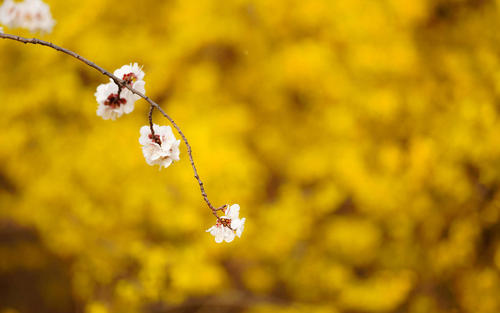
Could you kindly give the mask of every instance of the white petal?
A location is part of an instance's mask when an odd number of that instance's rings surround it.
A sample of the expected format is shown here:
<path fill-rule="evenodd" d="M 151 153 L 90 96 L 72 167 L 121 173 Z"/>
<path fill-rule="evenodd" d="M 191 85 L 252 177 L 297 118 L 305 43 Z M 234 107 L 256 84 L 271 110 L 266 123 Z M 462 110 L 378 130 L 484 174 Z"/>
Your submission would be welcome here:
<path fill-rule="evenodd" d="M 245 218 L 241 218 L 243 219 L 239 220 L 240 222 L 239 226 L 235 229 L 236 231 L 236 235 L 239 237 L 241 237 L 242 233 L 244 229 L 244 224 L 246 219 Z"/>
<path fill-rule="evenodd" d="M 237 219 L 232 219 L 231 222 L 231 228 L 234 230 L 240 227 L 242 223 L 242 219 L 243 221 L 244 219 L 235 218 Z"/>
<path fill-rule="evenodd" d="M 231 219 L 235 219 L 239 218 L 239 216 L 240 206 L 237 204 L 232 204 L 226 211 L 226 215 Z"/>
<path fill-rule="evenodd" d="M 145 94 L 145 81 L 141 80 L 135 81 L 132 87 L 136 90 L 144 94 Z M 136 96 L 140 98 L 140 96 L 137 96 L 136 94 Z"/>
<path fill-rule="evenodd" d="M 217 243 L 221 243 L 225 238 L 225 233 L 222 227 L 218 227 L 216 232 L 215 233 L 215 240 Z"/>
<path fill-rule="evenodd" d="M 166 168 L 171 165 L 172 161 L 172 159 L 170 158 L 167 158 L 163 159 L 160 165 L 161 166 L 165 167 Z"/>
<path fill-rule="evenodd" d="M 210 234 L 215 235 L 215 231 L 217 227 L 215 226 L 210 227 L 207 231 L 206 229 L 206 232 L 210 232 Z"/>
<path fill-rule="evenodd" d="M 124 104 L 120 106 L 123 108 L 123 112 L 126 114 L 127 114 L 131 113 L 134 109 L 134 103 L 129 101 L 128 101 Z"/>
<path fill-rule="evenodd" d="M 226 242 L 230 242 L 234 240 L 235 236 L 235 233 L 230 229 L 226 227 L 224 227 L 224 239 Z"/>
<path fill-rule="evenodd" d="M 151 142 L 151 139 L 149 139 L 150 130 L 149 126 L 142 126 L 140 129 L 140 135 L 139 142 L 141 145 L 145 145 Z"/>

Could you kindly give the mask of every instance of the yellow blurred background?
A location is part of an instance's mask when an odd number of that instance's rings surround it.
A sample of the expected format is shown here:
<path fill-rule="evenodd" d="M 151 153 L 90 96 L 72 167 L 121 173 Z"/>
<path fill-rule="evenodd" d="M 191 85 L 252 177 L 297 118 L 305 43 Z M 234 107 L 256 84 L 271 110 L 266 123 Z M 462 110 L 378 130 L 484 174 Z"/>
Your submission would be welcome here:
<path fill-rule="evenodd" d="M 111 71 L 133 61 L 144 65 L 147 95 L 158 102 L 178 123 L 193 146 L 195 160 L 213 205 L 238 202 L 247 221 L 244 235 L 229 244 L 217 244 L 205 230 L 216 222 L 202 200 L 183 145 L 180 160 L 164 171 L 145 163 L 138 140 L 140 127 L 147 124 L 148 103 L 139 101 L 134 112 L 115 121 L 105 121 L 96 115 L 95 89 L 108 79 L 76 60 L 50 49 L 0 39 L 0 313 L 215 312 L 284 313 L 445 312 L 500 313 L 500 1 L 488 0 L 339 0 L 170 0 L 162 1 L 46 0 L 57 23 L 52 34 L 35 35 L 74 51 Z M 6 33 L 33 36 L 25 30 L 3 28 Z M 155 123 L 169 125 L 156 113 Z"/>

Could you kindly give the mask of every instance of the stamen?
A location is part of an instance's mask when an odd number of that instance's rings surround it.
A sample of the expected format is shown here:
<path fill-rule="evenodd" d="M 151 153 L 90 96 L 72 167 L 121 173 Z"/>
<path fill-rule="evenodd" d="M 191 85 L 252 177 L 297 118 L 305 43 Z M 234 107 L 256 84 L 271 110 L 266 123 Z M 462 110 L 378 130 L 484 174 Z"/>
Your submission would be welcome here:
<path fill-rule="evenodd" d="M 150 139 L 154 142 L 158 144 L 159 145 L 161 145 L 161 140 L 159 135 L 155 134 L 154 136 L 151 134 L 149 134 L 148 137 Z"/>
<path fill-rule="evenodd" d="M 131 72 L 132 73 L 124 74 L 122 80 L 128 85 L 130 85 L 138 79 L 138 78 L 135 74 Z"/>
<path fill-rule="evenodd" d="M 230 227 L 231 223 L 231 219 L 223 218 L 220 219 L 222 225 L 226 227 Z"/>
<path fill-rule="evenodd" d="M 110 106 L 110 107 L 114 109 L 127 102 L 125 98 L 120 98 L 118 94 L 110 94 L 106 100 L 105 99 L 104 105 Z"/>

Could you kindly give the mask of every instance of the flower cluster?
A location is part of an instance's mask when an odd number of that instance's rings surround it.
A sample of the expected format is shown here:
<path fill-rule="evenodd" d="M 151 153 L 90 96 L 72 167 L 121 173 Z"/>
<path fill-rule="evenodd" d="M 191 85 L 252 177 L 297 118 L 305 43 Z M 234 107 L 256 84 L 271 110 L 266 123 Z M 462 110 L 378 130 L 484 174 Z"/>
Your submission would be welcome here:
<path fill-rule="evenodd" d="M 244 229 L 245 218 L 239 218 L 239 213 L 240 207 L 237 203 L 230 206 L 226 205 L 223 211 L 225 215 L 220 218 L 215 225 L 208 229 L 206 232 L 208 232 L 215 237 L 215 242 L 220 243 L 223 241 L 230 242 L 234 240 L 235 236 L 241 237 L 241 235 Z"/>
<path fill-rule="evenodd" d="M 139 142 L 142 146 L 142 151 L 146 162 L 150 165 L 159 165 L 160 169 L 163 167 L 167 168 L 175 161 L 179 161 L 180 149 L 179 151 L 180 140 L 176 139 L 170 126 L 161 126 L 152 123 L 150 114 L 150 125 L 141 127 L 140 132 Z M 111 79 L 108 83 L 99 85 L 96 91 L 95 96 L 98 103 L 97 114 L 106 120 L 110 119 L 114 120 L 124 114 L 131 113 L 134 108 L 134 104 L 140 97 L 132 92 L 127 88 L 121 87 Z M 225 215 L 217 219 L 217 224 L 206 231 L 214 236 L 217 243 L 224 241 L 229 242 L 233 241 L 236 236 L 240 237 L 244 229 L 245 218 L 239 218 L 239 212 L 240 208 L 238 204 L 234 204 L 230 206 L 226 204 L 222 209 Z M 114 75 L 123 80 L 126 86 L 130 87 L 141 93 L 145 93 L 145 83 L 143 79 L 145 74 L 136 62 L 123 66 L 114 72 Z M 202 184 L 198 177 L 196 176 L 201 185 Z"/>
<path fill-rule="evenodd" d="M 180 140 L 177 140 L 174 135 L 170 126 L 160 126 L 153 123 L 153 128 L 154 134 L 152 134 L 150 126 L 141 126 L 139 142 L 142 146 L 142 150 L 146 161 L 149 165 L 159 165 L 161 170 L 162 166 L 166 168 L 174 161 L 178 161 L 180 152 L 179 149 Z"/>
<path fill-rule="evenodd" d="M 108 83 L 99 85 L 95 93 L 96 99 L 99 105 L 97 109 L 97 115 L 102 117 L 104 120 L 110 119 L 114 120 L 124 114 L 128 114 L 132 112 L 134 108 L 134 104 L 140 97 L 134 94 L 129 90 L 125 88 L 119 88 L 111 78 Z M 125 81 L 127 85 L 144 94 L 145 92 L 145 83 L 143 79 L 145 74 L 136 62 L 129 65 L 125 65 L 115 71 L 114 75 Z"/>
<path fill-rule="evenodd" d="M 55 22 L 52 17 L 49 6 L 41 0 L 25 0 L 22 2 L 15 2 L 12 0 L 5 0 L 3 4 L 0 7 L 0 23 L 12 28 L 16 28 L 18 27 L 25 28 L 33 32 L 40 31 L 47 32 L 51 32 Z"/>

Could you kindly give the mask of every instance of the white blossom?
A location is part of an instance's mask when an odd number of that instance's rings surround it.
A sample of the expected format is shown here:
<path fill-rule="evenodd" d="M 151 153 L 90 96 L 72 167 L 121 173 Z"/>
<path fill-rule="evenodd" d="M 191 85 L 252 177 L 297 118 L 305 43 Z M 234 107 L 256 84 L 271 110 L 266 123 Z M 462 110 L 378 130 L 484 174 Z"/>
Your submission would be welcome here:
<path fill-rule="evenodd" d="M 225 211 L 225 216 L 221 217 L 231 220 L 231 227 L 235 232 L 238 237 L 241 237 L 241 235 L 244 229 L 245 218 L 241 218 L 240 220 L 239 216 L 240 206 L 237 204 L 230 205 L 232 206 L 227 205 L 227 207 Z"/>
<path fill-rule="evenodd" d="M 122 115 L 131 113 L 134 109 L 134 102 L 141 98 L 126 88 L 122 88 L 120 93 L 118 96 L 118 87 L 114 81 L 112 79 L 106 84 L 102 84 L 98 86 L 95 95 L 99 105 L 97 109 L 97 115 L 102 117 L 104 120 L 110 119 L 114 120 Z M 144 94 L 145 94 L 145 83 L 142 79 L 144 78 L 145 74 L 136 62 L 129 65 L 124 65 L 119 69 L 115 70 L 114 75 L 125 81 L 127 85 Z"/>
<path fill-rule="evenodd" d="M 0 27 L 0 33 L 3 33 L 3 29 L 4 28 Z"/>
<path fill-rule="evenodd" d="M 15 2 L 12 0 L 5 0 L 0 7 L 0 23 L 12 28 L 26 28 L 32 32 L 40 31 L 45 32 L 51 32 L 55 22 L 52 17 L 49 6 L 41 0 L 26 0 L 22 2 Z"/>
<path fill-rule="evenodd" d="M 218 223 L 210 228 L 205 232 L 210 232 L 210 234 L 214 236 L 217 243 L 221 243 L 223 241 L 229 242 L 233 241 L 235 237 L 235 233 L 230 229 L 226 227 L 219 223 Z"/>
<path fill-rule="evenodd" d="M 123 80 L 127 83 L 127 85 L 140 92 L 145 94 L 145 82 L 143 79 L 146 74 L 142 71 L 142 67 L 139 67 L 138 63 L 131 63 L 128 65 L 123 65 L 121 68 L 114 71 L 114 75 Z M 134 102 L 140 99 L 140 96 L 134 94 L 128 89 L 124 88 L 122 92 L 124 97 L 133 99 Z"/>
<path fill-rule="evenodd" d="M 141 126 L 139 142 L 142 146 L 142 150 L 146 161 L 149 165 L 160 165 L 160 169 L 163 167 L 167 168 L 174 161 L 178 161 L 180 152 L 179 148 L 180 140 L 177 140 L 174 135 L 170 126 L 160 126 L 153 123 L 154 137 L 151 133 L 151 130 L 149 126 Z"/>
<path fill-rule="evenodd" d="M 118 96 L 118 86 L 114 82 L 110 81 L 109 83 L 99 85 L 95 93 L 95 96 L 98 103 L 97 114 L 99 116 L 106 120 L 110 119 L 114 120 L 124 114 L 127 114 L 133 111 L 134 107 L 134 102 L 131 98 L 126 98 L 122 95 Z"/>
<path fill-rule="evenodd" d="M 17 3 L 12 0 L 5 0 L 1 6 L 0 7 L 0 23 L 1 23 L 13 28 L 16 27 L 21 27 L 17 24 L 19 24 L 21 20 L 21 3 Z"/>
<path fill-rule="evenodd" d="M 240 208 L 238 204 L 234 204 L 230 206 L 228 204 L 224 210 L 225 215 L 220 218 L 215 225 L 210 228 L 205 232 L 208 232 L 214 236 L 217 243 L 221 243 L 223 241 L 230 242 L 234 240 L 235 236 L 241 237 L 241 235 L 244 229 L 245 218 L 239 218 L 239 212 Z"/>

